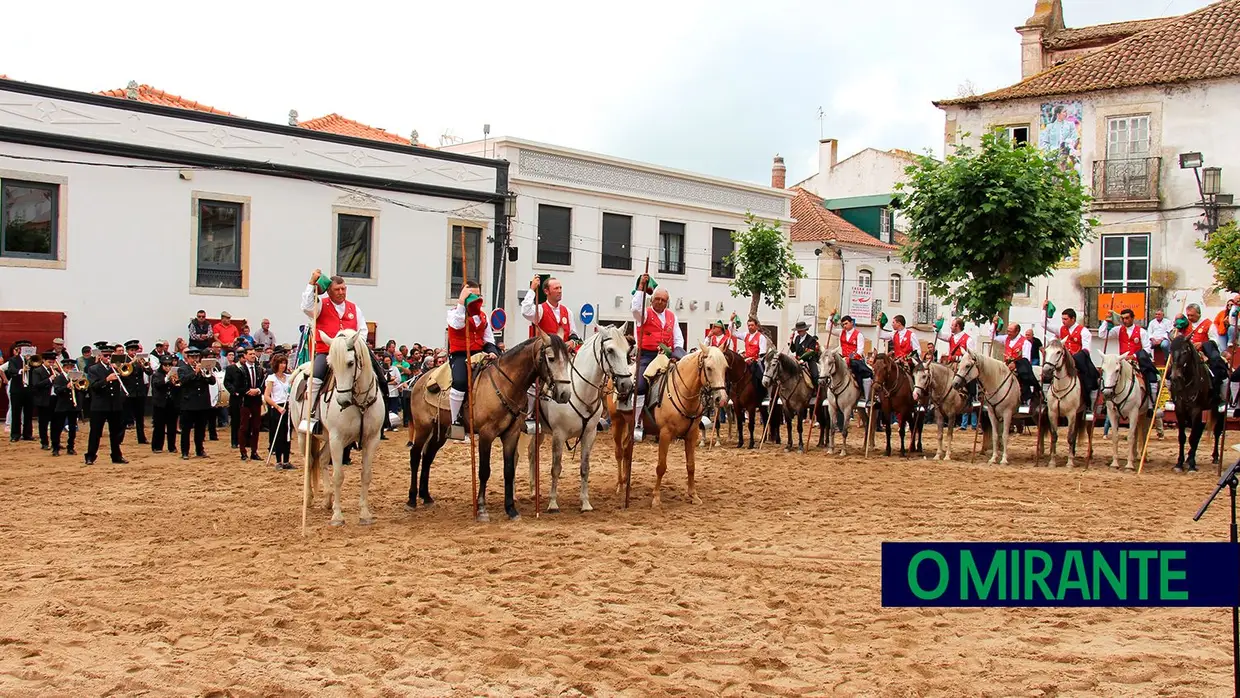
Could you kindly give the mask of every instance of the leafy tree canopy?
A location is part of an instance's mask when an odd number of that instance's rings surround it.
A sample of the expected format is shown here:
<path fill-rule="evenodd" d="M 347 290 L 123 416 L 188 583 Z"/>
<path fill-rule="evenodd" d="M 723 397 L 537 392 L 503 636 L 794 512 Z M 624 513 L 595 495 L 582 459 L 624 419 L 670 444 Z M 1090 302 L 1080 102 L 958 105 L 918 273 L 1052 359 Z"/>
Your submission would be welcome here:
<path fill-rule="evenodd" d="M 783 308 L 787 295 L 790 280 L 805 278 L 805 270 L 796 261 L 790 241 L 777 222 L 769 222 L 746 213 L 748 229 L 735 232 L 731 235 L 735 245 L 733 253 L 727 257 L 727 262 L 735 268 L 735 275 L 730 285 L 732 297 L 750 296 L 751 300 L 750 315 L 757 316 L 760 299 L 773 309 Z"/>
<path fill-rule="evenodd" d="M 1240 292 L 1240 228 L 1234 220 L 1220 227 L 1204 241 L 1197 241 L 1197 246 L 1204 251 L 1206 258 L 1213 266 L 1215 271 L 1216 291 Z"/>

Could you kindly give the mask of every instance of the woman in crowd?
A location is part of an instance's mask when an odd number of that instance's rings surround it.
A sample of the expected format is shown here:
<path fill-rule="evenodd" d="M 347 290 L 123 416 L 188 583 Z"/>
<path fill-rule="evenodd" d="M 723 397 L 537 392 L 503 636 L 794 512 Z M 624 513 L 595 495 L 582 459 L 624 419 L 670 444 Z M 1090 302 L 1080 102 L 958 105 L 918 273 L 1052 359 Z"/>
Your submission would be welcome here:
<path fill-rule="evenodd" d="M 275 459 L 277 469 L 285 470 L 294 469 L 290 462 L 289 422 L 285 415 L 289 394 L 289 385 L 290 375 L 287 368 L 288 364 L 287 355 L 281 354 L 273 357 L 271 361 L 271 374 L 267 377 L 263 400 L 269 407 L 267 415 L 270 438 L 270 449 Z"/>

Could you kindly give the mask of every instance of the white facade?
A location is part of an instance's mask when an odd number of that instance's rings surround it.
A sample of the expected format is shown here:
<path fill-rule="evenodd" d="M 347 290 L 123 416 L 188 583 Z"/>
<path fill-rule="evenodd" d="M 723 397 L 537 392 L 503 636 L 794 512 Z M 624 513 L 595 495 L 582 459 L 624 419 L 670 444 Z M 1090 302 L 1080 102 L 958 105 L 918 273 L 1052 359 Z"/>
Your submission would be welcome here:
<path fill-rule="evenodd" d="M 1106 162 L 1118 159 L 1114 144 L 1108 156 L 1108 132 L 1133 125 L 1134 150 L 1144 158 L 1159 158 L 1157 176 L 1149 179 L 1153 200 L 1141 202 L 1095 190 L 1092 216 L 1099 220 L 1096 239 L 1082 247 L 1079 255 L 1064 262 L 1049 279 L 1035 280 L 1027 296 L 1015 299 L 1012 320 L 1040 323 L 1040 309 L 1049 282 L 1049 295 L 1057 307 L 1081 309 L 1087 288 L 1148 285 L 1166 287 L 1164 307 L 1173 316 L 1188 302 L 1203 303 L 1210 318 L 1226 301 L 1212 291 L 1214 270 L 1194 243 L 1205 236 L 1195 225 L 1204 220 L 1195 174 L 1178 166 L 1179 153 L 1201 152 L 1207 166 L 1223 167 L 1222 192 L 1235 191 L 1228 183 L 1240 170 L 1240 144 L 1233 136 L 1231 115 L 1240 109 L 1240 80 L 1225 80 L 1181 86 L 1095 92 L 1061 98 L 1017 100 L 969 105 L 943 105 L 948 123 L 948 148 L 966 132 L 970 144 L 977 145 L 981 134 L 998 127 L 1020 126 L 1030 128 L 1029 141 L 1037 144 L 1042 127 L 1041 106 L 1048 102 L 1081 102 L 1080 169 L 1087 187 L 1092 183 L 1095 166 L 1106 172 Z M 1103 273 L 1104 248 L 1108 249 L 1109 271 Z M 1232 212 L 1223 209 L 1220 221 L 1231 220 Z M 1099 318 L 1090 318 L 1088 324 L 1095 327 Z"/>
<path fill-rule="evenodd" d="M 528 324 L 519 315 L 519 303 L 535 274 L 552 274 L 564 284 L 564 301 L 572 311 L 574 325 L 581 334 L 580 308 L 587 303 L 595 307 L 596 318 L 589 331 L 602 322 L 631 321 L 630 295 L 649 255 L 651 276 L 669 292 L 677 321 L 687 325 L 686 343 L 700 340 L 710 322 L 728 319 L 733 312 L 743 318 L 748 314 L 749 297 L 731 297 L 729 279 L 712 275 L 712 230 L 743 230 L 745 211 L 790 226 L 790 191 L 715 178 L 607 156 L 513 138 L 450 145 L 449 151 L 477 154 L 485 153 L 510 162 L 510 187 L 517 197 L 511 244 L 519 250 L 517 262 L 509 262 L 504 270 L 509 320 L 505 336 L 509 343 L 528 336 Z M 561 215 L 568 210 L 570 244 L 566 254 L 546 247 L 543 262 L 539 262 L 539 215 Z M 661 227 L 664 223 L 683 231 L 684 273 L 660 269 Z M 630 233 L 629 246 L 605 266 L 603 251 L 604 216 L 622 229 L 627 218 Z M 800 316 L 805 300 L 791 297 L 782 311 L 761 305 L 760 322 L 788 331 Z"/>
<path fill-rule="evenodd" d="M 65 338 L 71 350 L 98 340 L 120 341 L 139 337 L 149 349 L 155 340 L 185 337 L 187 322 L 200 307 L 212 318 L 224 310 L 258 328 L 258 320 L 269 317 L 279 342 L 297 343 L 297 327 L 307 320 L 297 306 L 312 269 L 335 273 L 340 216 L 369 219 L 369 271 L 349 279 L 350 297 L 377 326 L 377 341 L 440 343 L 443 338 L 443 310 L 449 299 L 449 245 L 453 223 L 477 226 L 489 236 L 503 207 L 506 168 L 502 163 L 113 98 L 0 80 L 0 185 L 43 183 L 54 185 L 57 212 L 55 252 L 50 260 L 0 254 L 0 311 L 28 310 L 65 312 Z M 203 202 L 217 202 L 241 214 L 235 228 L 221 228 L 222 241 L 240 237 L 224 249 L 200 219 Z M 200 276 L 199 251 L 211 251 L 236 268 Z M 199 286 L 208 277 L 239 288 Z M 489 269 L 490 253 L 483 250 L 482 268 Z"/>

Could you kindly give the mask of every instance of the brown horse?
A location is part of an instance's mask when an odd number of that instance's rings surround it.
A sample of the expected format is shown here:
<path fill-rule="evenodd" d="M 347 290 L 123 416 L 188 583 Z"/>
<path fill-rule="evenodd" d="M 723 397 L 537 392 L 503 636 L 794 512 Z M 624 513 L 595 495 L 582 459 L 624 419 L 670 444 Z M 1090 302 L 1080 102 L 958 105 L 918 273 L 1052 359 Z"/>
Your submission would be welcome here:
<path fill-rule="evenodd" d="M 910 428 L 910 436 L 915 444 L 918 440 L 921 420 L 917 419 L 916 402 L 913 396 L 913 381 L 910 371 L 900 366 L 892 355 L 880 352 L 873 361 L 874 376 L 873 389 L 874 396 L 879 398 L 880 409 L 879 415 L 886 428 L 886 456 L 891 456 L 891 419 L 899 418 L 900 452 L 901 457 L 907 457 L 905 432 L 906 426 Z M 872 440 L 878 419 L 869 426 L 869 436 Z"/>
<path fill-rule="evenodd" d="M 757 414 L 761 401 L 761 395 L 755 384 L 751 370 L 743 355 L 728 348 L 723 348 L 722 352 L 727 363 L 727 392 L 734 414 L 738 440 L 737 448 L 744 448 L 744 434 L 745 416 L 748 416 L 749 448 L 754 449 L 754 434 Z"/>
<path fill-rule="evenodd" d="M 665 392 L 660 403 L 652 409 L 647 409 L 645 425 L 656 424 L 659 436 L 659 455 L 651 507 L 661 507 L 660 491 L 662 479 L 666 471 L 668 450 L 675 439 L 683 437 L 685 445 L 688 500 L 695 504 L 701 503 L 695 489 L 695 449 L 699 440 L 700 418 L 712 402 L 716 408 L 723 402 L 726 392 L 727 362 L 721 350 L 703 343 L 700 349 L 675 362 L 668 370 L 663 387 Z M 618 470 L 617 493 L 622 493 L 632 465 L 628 457 L 632 434 L 633 410 L 621 411 L 613 395 L 607 394 L 605 399 L 610 416 Z"/>
<path fill-rule="evenodd" d="M 571 358 L 567 346 L 559 336 L 542 335 L 521 343 L 507 351 L 495 361 L 475 371 L 473 375 L 472 410 L 476 424 L 471 424 L 469 408 L 463 408 L 467 430 L 478 438 L 479 462 L 478 521 L 489 521 L 486 505 L 486 488 L 490 473 L 491 446 L 497 438 L 501 440 L 504 460 L 504 507 L 509 519 L 520 518 L 514 500 L 516 452 L 526 413 L 526 393 L 537 379 L 555 402 L 565 404 L 571 396 Z M 425 505 L 433 502 L 428 490 L 430 465 L 439 449 L 446 441 L 451 428 L 450 410 L 427 401 L 427 389 L 437 384 L 436 373 L 431 373 L 414 383 L 409 398 L 412 418 L 409 426 L 411 479 L 407 507 L 414 508 L 419 494 Z M 422 467 L 420 482 L 418 476 L 419 461 Z"/>

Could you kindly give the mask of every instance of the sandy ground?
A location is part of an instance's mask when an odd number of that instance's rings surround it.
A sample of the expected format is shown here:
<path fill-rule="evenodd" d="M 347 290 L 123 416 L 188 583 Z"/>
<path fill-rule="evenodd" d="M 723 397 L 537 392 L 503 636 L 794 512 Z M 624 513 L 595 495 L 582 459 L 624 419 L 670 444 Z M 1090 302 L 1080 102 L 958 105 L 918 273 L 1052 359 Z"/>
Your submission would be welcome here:
<path fill-rule="evenodd" d="M 1222 696 L 1230 684 L 1229 611 L 1221 609 L 882 609 L 878 558 L 883 540 L 1220 540 L 1227 534 L 1225 507 L 1195 525 L 1190 518 L 1212 485 L 1214 468 L 1194 477 L 1170 472 L 1169 441 L 1155 442 L 1150 468 L 1141 477 L 1110 471 L 1099 458 L 1091 469 L 1032 469 L 1029 439 L 1016 441 L 1012 467 L 972 465 L 965 463 L 945 465 L 920 460 L 841 458 L 725 449 L 698 453 L 700 507 L 684 501 L 683 451 L 673 451 L 661 512 L 649 509 L 655 450 L 639 446 L 631 510 L 621 512 L 609 439 L 600 439 L 592 481 L 593 514 L 578 514 L 576 465 L 566 466 L 559 514 L 535 517 L 526 477 L 518 469 L 521 521 L 476 524 L 471 521 L 469 448 L 446 446 L 431 477 L 436 507 L 406 512 L 407 456 L 403 438 L 383 442 L 371 493 L 377 524 L 357 527 L 358 466 L 346 467 L 346 527 L 334 530 L 316 505 L 307 537 L 300 535 L 300 472 L 279 472 L 239 460 L 214 442 L 211 460 L 186 462 L 128 445 L 129 465 L 82 466 L 80 458 L 52 458 L 35 444 L 0 442 L 0 483 L 7 502 L 0 520 L 0 695 L 502 695 Z M 500 479 L 492 483 L 493 516 L 502 518 Z"/>

